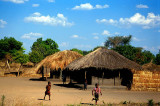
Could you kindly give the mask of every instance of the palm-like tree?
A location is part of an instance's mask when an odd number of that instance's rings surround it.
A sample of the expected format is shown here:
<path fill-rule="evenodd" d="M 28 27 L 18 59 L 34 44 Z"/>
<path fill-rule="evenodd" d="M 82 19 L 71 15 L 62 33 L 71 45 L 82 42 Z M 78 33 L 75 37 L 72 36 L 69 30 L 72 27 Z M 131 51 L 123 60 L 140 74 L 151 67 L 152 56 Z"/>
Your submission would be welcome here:
<path fill-rule="evenodd" d="M 132 35 L 128 35 L 130 36 L 120 36 L 108 37 L 108 39 L 106 40 L 104 45 L 109 48 L 114 48 L 121 45 L 129 45 L 130 41 L 131 41 Z"/>

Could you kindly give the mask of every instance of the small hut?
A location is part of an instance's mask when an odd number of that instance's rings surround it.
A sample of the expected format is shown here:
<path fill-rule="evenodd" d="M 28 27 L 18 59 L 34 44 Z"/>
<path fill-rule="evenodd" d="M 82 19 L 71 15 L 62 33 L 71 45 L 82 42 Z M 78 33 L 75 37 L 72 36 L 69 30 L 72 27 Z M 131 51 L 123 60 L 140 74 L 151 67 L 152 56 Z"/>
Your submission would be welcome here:
<path fill-rule="evenodd" d="M 76 60 L 71 63 L 66 67 L 66 71 L 68 70 L 73 72 L 72 78 L 78 82 L 81 83 L 83 83 L 85 78 L 86 79 L 88 80 L 88 83 L 93 84 L 97 83 L 109 85 L 126 85 L 132 81 L 133 77 L 132 69 L 137 70 L 141 70 L 141 66 L 134 62 L 128 59 L 116 52 L 112 50 L 110 50 L 102 47 Z"/>
<path fill-rule="evenodd" d="M 80 58 L 81 56 L 82 58 L 82 55 L 74 51 L 64 50 L 65 51 L 61 51 L 46 57 L 46 58 L 42 60 L 39 64 L 36 65 L 36 69 L 35 69 L 37 73 L 40 73 L 39 69 L 40 71 L 43 65 L 44 71 L 45 69 L 47 73 L 50 72 L 50 77 L 53 77 L 53 74 L 56 78 L 59 77 L 61 78 L 62 74 L 62 70 L 70 63 L 76 59 Z"/>
<path fill-rule="evenodd" d="M 151 61 L 150 63 L 149 63 L 142 65 L 143 70 L 154 71 L 160 71 L 160 66 L 152 63 Z"/>

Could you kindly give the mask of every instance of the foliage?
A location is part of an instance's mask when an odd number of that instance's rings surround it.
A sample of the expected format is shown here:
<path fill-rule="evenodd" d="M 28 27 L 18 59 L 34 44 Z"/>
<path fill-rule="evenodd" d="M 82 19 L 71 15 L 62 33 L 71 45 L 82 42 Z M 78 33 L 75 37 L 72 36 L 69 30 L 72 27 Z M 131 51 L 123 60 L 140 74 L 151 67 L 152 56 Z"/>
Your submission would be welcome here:
<path fill-rule="evenodd" d="M 146 50 L 142 52 L 143 58 L 143 62 L 142 60 L 141 64 L 145 64 L 151 62 L 153 62 L 155 58 L 155 57 L 150 51 L 146 51 Z"/>
<path fill-rule="evenodd" d="M 33 51 L 30 53 L 29 54 L 29 60 L 35 64 L 39 62 L 43 59 L 43 55 L 42 55 L 37 51 L 33 50 L 35 51 Z"/>
<path fill-rule="evenodd" d="M 116 48 L 112 49 L 116 51 L 125 57 L 133 61 L 138 62 L 136 63 L 143 65 L 141 64 L 145 64 L 151 62 L 153 59 L 154 61 L 155 56 L 149 51 L 142 51 L 142 48 L 138 48 L 130 45 L 126 45 L 122 46 L 117 46 Z"/>
<path fill-rule="evenodd" d="M 151 100 L 148 100 L 148 106 L 154 106 L 154 102 L 152 98 Z"/>
<path fill-rule="evenodd" d="M 155 60 L 155 64 L 160 65 L 160 52 L 157 54 L 156 55 Z"/>
<path fill-rule="evenodd" d="M 24 54 L 24 51 L 17 51 L 17 52 L 13 54 L 13 59 L 15 62 L 23 64 L 23 63 L 27 63 L 29 60 L 29 58 L 27 54 Z"/>
<path fill-rule="evenodd" d="M 73 51 L 78 52 L 78 53 L 83 55 L 83 51 L 76 48 L 74 48 L 70 50 Z"/>
<path fill-rule="evenodd" d="M 132 35 L 128 35 L 130 36 L 120 36 L 108 37 L 108 39 L 106 40 L 104 45 L 108 48 L 117 48 L 115 47 L 120 46 L 129 45 L 132 37 Z"/>
<path fill-rule="evenodd" d="M 8 38 L 9 37 L 4 37 L 4 39 L 1 39 L 0 42 L 0 58 L 5 58 L 6 53 L 7 54 L 11 55 L 19 50 L 22 50 L 23 49 L 22 46 L 23 43 L 16 40 L 16 39 L 12 37 Z"/>
<path fill-rule="evenodd" d="M 1 102 L 1 106 L 4 106 L 4 103 L 5 97 L 6 96 L 2 95 Z"/>
<path fill-rule="evenodd" d="M 56 52 L 60 51 L 58 48 L 58 44 L 54 41 L 51 39 L 42 40 L 42 38 L 38 38 L 37 41 L 34 42 L 31 48 L 31 52 L 29 54 L 29 58 L 31 62 L 36 63 L 37 63 L 43 59 L 47 56 L 55 53 Z"/>

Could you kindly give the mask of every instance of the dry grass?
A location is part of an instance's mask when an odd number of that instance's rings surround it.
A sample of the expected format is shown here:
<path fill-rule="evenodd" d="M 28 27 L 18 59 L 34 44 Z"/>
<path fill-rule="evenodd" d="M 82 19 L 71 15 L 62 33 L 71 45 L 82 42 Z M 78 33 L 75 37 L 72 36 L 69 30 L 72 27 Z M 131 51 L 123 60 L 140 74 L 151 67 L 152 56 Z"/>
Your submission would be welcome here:
<path fill-rule="evenodd" d="M 48 56 L 44 59 L 38 64 L 36 66 L 35 71 L 37 72 L 40 68 L 41 67 L 43 66 L 51 69 L 52 70 L 58 70 L 60 68 L 62 70 L 70 63 L 75 60 L 81 57 L 82 57 L 82 55 L 74 51 L 64 50 L 65 51 L 61 51 L 49 56 Z"/>
<path fill-rule="evenodd" d="M 121 69 L 125 68 L 130 69 L 141 70 L 141 66 L 134 62 L 128 59 L 116 52 L 115 51 L 104 48 L 98 48 L 98 49 L 90 53 L 85 56 L 83 56 L 83 57 L 76 60 L 70 64 L 65 68 L 68 68 L 70 70 L 78 70 L 90 67 L 100 68 L 111 69 Z"/>

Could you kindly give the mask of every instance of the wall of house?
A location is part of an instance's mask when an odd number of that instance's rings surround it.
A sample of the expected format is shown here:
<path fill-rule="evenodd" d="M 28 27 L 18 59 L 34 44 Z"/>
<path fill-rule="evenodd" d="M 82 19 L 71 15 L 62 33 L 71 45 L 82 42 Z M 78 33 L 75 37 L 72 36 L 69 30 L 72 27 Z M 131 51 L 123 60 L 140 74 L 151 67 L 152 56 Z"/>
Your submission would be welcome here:
<path fill-rule="evenodd" d="M 160 71 L 153 72 L 147 71 L 135 71 L 133 75 L 133 81 L 131 90 L 136 91 L 160 91 Z"/>

